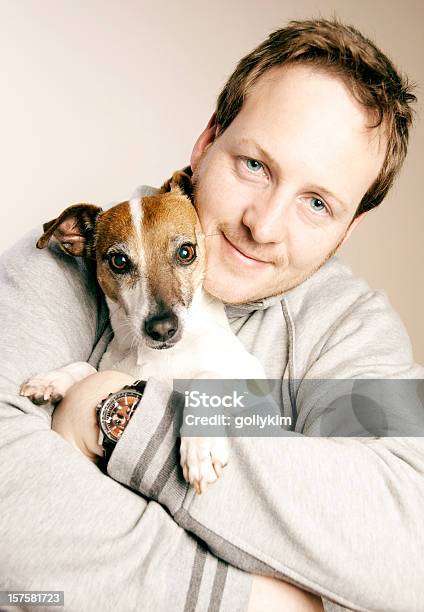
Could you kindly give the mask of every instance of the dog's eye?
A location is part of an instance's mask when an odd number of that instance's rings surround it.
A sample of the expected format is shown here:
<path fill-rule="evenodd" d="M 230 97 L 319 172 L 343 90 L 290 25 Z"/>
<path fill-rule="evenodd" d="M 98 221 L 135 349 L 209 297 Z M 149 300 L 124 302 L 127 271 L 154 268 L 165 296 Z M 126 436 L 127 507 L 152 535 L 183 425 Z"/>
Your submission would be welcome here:
<path fill-rule="evenodd" d="M 196 258 L 196 250 L 195 245 L 189 243 L 185 243 L 179 247 L 176 254 L 176 258 L 178 262 L 183 265 L 187 265 L 192 263 Z"/>
<path fill-rule="evenodd" d="M 115 253 L 110 255 L 108 259 L 109 265 L 113 272 L 118 273 L 123 273 L 128 272 L 131 264 L 129 258 L 125 255 L 121 253 Z"/>

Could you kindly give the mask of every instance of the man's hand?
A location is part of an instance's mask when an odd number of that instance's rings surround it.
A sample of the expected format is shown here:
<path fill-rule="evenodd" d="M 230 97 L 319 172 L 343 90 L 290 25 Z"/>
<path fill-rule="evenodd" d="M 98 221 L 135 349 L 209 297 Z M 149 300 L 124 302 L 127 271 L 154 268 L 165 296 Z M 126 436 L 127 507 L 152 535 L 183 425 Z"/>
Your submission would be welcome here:
<path fill-rule="evenodd" d="M 71 444 L 83 453 L 86 457 L 95 463 L 103 454 L 102 448 L 98 443 L 99 429 L 95 410 L 98 403 L 107 397 L 110 393 L 118 391 L 123 387 L 134 382 L 132 377 L 120 372 L 111 370 L 96 373 L 73 385 L 67 392 L 64 398 L 55 409 L 52 420 L 52 429 L 58 433 Z"/>

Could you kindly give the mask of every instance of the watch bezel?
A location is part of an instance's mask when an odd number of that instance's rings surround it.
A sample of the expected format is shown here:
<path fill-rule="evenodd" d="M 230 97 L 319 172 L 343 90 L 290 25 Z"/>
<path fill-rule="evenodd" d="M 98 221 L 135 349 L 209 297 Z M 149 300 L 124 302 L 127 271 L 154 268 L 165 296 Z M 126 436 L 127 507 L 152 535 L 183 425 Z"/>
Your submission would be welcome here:
<path fill-rule="evenodd" d="M 139 399 L 135 406 L 133 411 L 137 408 L 143 396 L 143 393 L 135 389 L 123 389 L 119 391 L 114 393 L 113 393 L 101 403 L 101 405 L 99 408 L 99 415 L 98 420 L 100 429 L 105 437 L 112 442 L 115 443 L 119 440 L 122 434 L 118 437 L 112 435 L 105 422 L 105 415 L 109 409 L 111 403 L 115 402 L 122 397 L 138 397 Z M 128 424 L 133 412 L 128 419 L 127 424 Z"/>

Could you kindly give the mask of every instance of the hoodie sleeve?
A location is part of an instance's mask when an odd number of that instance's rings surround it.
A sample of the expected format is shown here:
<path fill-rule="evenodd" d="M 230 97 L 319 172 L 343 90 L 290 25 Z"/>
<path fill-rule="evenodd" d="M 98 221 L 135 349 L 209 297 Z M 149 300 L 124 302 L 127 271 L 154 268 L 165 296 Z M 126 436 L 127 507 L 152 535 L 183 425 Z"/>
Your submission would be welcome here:
<path fill-rule="evenodd" d="M 345 438 L 337 420 L 325 421 L 327 437 L 319 437 L 327 405 L 318 386 L 308 387 L 312 380 L 332 379 L 339 372 L 341 378 L 374 378 L 423 379 L 423 369 L 413 364 L 409 340 L 401 323 L 381 295 L 369 296 L 356 303 L 328 334 L 297 388 L 298 432 L 287 432 L 279 438 L 231 438 L 230 460 L 221 479 L 199 497 L 184 483 L 178 463 L 177 429 L 173 419 L 178 410 L 178 397 L 159 382 L 151 380 L 142 409 L 136 414 L 113 453 L 109 466 L 111 476 L 167 507 L 179 525 L 202 539 L 215 555 L 246 571 L 282 578 L 320 595 L 327 611 L 346 609 L 394 612 L 422 611 L 422 582 L 424 574 L 422 512 L 424 505 L 424 437 L 396 437 L 365 436 L 361 423 Z M 394 406 L 407 415 L 409 407 L 400 398 Z M 159 415 L 156 406 L 167 401 L 166 413 Z M 338 400 L 336 392 L 330 400 Z"/>
<path fill-rule="evenodd" d="M 93 274 L 83 263 L 49 249 L 37 251 L 34 246 L 39 233 L 34 232 L 0 258 L 0 456 L 1 468 L 0 489 L 1 508 L 0 523 L 0 590 L 64 590 L 65 609 L 71 611 L 156 610 L 160 612 L 175 610 L 246 611 L 250 595 L 252 576 L 215 557 L 202 541 L 179 526 L 163 506 L 134 492 L 109 478 L 50 428 L 50 411 L 36 406 L 18 394 L 20 384 L 32 375 L 76 361 L 90 359 L 95 366 L 104 348 L 100 343 L 92 352 L 101 331 L 98 324 L 97 298 Z"/>

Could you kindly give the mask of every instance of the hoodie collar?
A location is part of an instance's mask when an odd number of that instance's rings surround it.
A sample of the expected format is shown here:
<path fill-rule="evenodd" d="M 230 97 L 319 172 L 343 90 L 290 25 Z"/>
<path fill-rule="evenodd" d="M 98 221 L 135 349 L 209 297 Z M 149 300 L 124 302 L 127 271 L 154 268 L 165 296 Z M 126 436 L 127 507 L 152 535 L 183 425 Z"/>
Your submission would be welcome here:
<path fill-rule="evenodd" d="M 249 302 L 242 304 L 225 304 L 226 315 L 230 318 L 235 318 L 243 316 L 250 314 L 255 311 L 261 311 L 267 309 L 267 308 L 280 302 L 283 294 L 264 298 L 260 300 Z"/>

